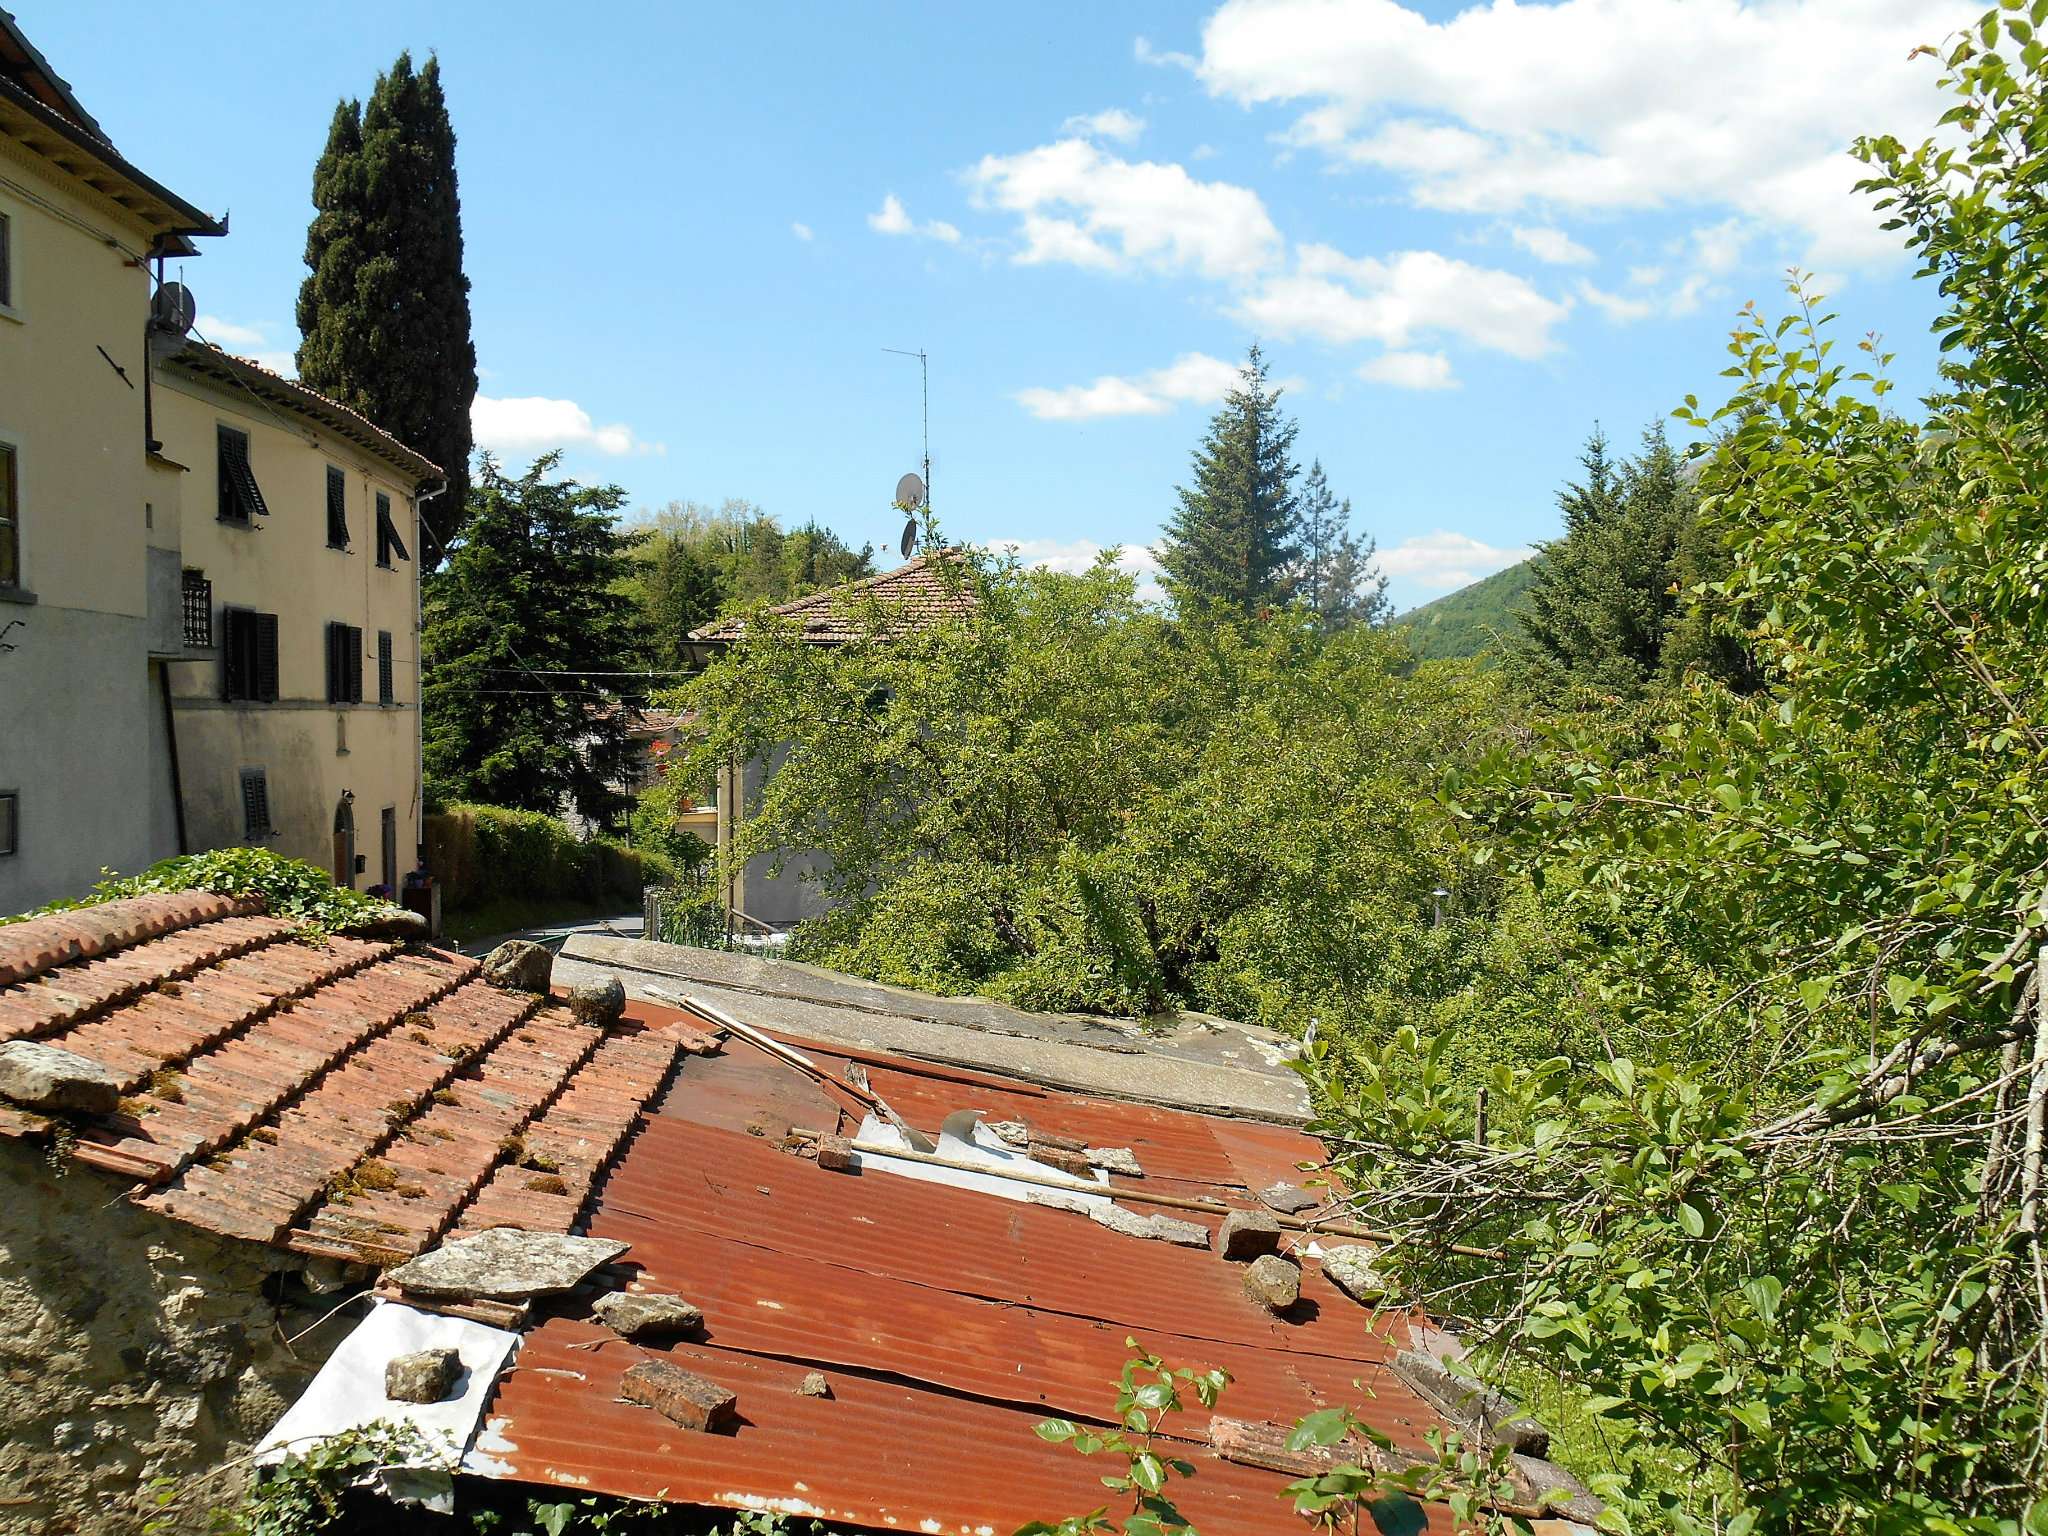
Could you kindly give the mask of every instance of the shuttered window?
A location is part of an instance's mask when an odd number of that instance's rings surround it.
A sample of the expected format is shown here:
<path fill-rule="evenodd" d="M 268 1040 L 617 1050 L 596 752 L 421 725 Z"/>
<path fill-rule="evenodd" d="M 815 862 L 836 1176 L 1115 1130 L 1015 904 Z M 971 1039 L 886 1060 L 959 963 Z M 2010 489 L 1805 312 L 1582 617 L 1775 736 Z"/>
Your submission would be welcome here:
<path fill-rule="evenodd" d="M 18 852 L 18 829 L 19 797 L 17 791 L 0 792 L 0 856 L 11 856 Z"/>
<path fill-rule="evenodd" d="M 400 560 L 410 559 L 409 554 L 393 522 L 389 497 L 380 493 L 376 497 L 377 535 L 377 565 L 388 568 L 392 566 L 394 554 Z"/>
<path fill-rule="evenodd" d="M 267 775 L 265 769 L 243 769 L 240 776 L 241 795 L 245 821 L 244 841 L 251 842 L 263 840 L 273 833 L 267 789 Z"/>
<path fill-rule="evenodd" d="M 278 698 L 278 616 L 229 606 L 221 611 L 222 697 L 227 700 L 274 701 Z"/>
<path fill-rule="evenodd" d="M 12 224 L 9 215 L 0 212 L 0 307 L 14 307 L 12 262 Z"/>
<path fill-rule="evenodd" d="M 268 515 L 268 509 L 254 476 L 250 461 L 250 441 L 247 433 L 220 425 L 217 429 L 218 459 L 218 516 L 223 521 L 247 525 L 255 515 Z"/>
<path fill-rule="evenodd" d="M 378 631 L 377 643 L 378 681 L 378 702 L 382 705 L 392 705 L 395 701 L 393 635 L 388 631 Z"/>
<path fill-rule="evenodd" d="M 350 546 L 346 514 L 346 477 L 341 469 L 329 465 L 326 471 L 327 542 L 329 547 L 344 550 Z"/>
<path fill-rule="evenodd" d="M 326 627 L 327 679 L 327 698 L 329 703 L 362 703 L 363 630 L 358 627 L 331 621 Z"/>
<path fill-rule="evenodd" d="M 14 587 L 20 585 L 18 481 L 16 467 L 16 451 L 12 445 L 0 443 L 0 587 Z"/>

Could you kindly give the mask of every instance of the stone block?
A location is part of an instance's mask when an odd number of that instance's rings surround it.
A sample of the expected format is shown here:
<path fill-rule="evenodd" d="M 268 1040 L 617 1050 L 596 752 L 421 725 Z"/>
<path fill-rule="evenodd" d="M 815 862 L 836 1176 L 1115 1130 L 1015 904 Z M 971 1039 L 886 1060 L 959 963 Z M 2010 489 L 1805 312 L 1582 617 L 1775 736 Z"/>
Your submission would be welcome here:
<path fill-rule="evenodd" d="M 530 941 L 511 940 L 497 946 L 482 962 L 481 976 L 486 982 L 507 990 L 546 993 L 551 983 L 553 956 L 544 946 Z"/>
<path fill-rule="evenodd" d="M 1275 1217 L 1266 1211 L 1232 1211 L 1224 1220 L 1217 1234 L 1217 1251 L 1225 1260 L 1248 1261 L 1264 1255 L 1277 1253 L 1281 1239 L 1281 1229 Z"/>
<path fill-rule="evenodd" d="M 574 986 L 568 994 L 568 1005 L 572 1016 L 577 1022 L 602 1028 L 611 1025 L 623 1017 L 626 1005 L 626 994 L 622 983 L 616 975 Z"/>
<path fill-rule="evenodd" d="M 1389 1286 L 1374 1265 L 1378 1250 L 1368 1245 L 1352 1244 L 1324 1248 L 1322 1255 L 1323 1273 L 1344 1293 L 1362 1304 L 1373 1304 L 1385 1299 Z"/>
<path fill-rule="evenodd" d="M 1322 1197 L 1306 1189 L 1283 1182 L 1259 1192 L 1258 1197 L 1262 1204 L 1281 1214 L 1299 1215 L 1324 1203 Z"/>
<path fill-rule="evenodd" d="M 852 1172 L 857 1170 L 857 1156 L 849 1139 L 841 1137 L 828 1136 L 820 1138 L 817 1147 L 817 1164 L 821 1169 L 837 1172 Z"/>
<path fill-rule="evenodd" d="M 1300 1294 L 1300 1271 L 1294 1264 L 1276 1254 L 1268 1253 L 1256 1257 L 1244 1272 L 1243 1289 L 1248 1297 L 1266 1310 L 1275 1314 L 1284 1313 L 1298 1302 Z"/>
<path fill-rule="evenodd" d="M 1135 1177 L 1143 1177 L 1143 1170 L 1131 1149 L 1122 1147 L 1091 1147 L 1084 1150 L 1084 1156 L 1092 1166 L 1112 1173 Z"/>
<path fill-rule="evenodd" d="M 596 1318 L 625 1338 L 675 1336 L 696 1332 L 703 1324 L 702 1310 L 672 1293 L 614 1292 L 599 1298 L 592 1308 Z"/>
<path fill-rule="evenodd" d="M 111 1114 L 116 1110 L 121 1095 L 119 1078 L 96 1062 L 53 1045 L 35 1041 L 17 1040 L 0 1044 L 0 1097 L 36 1110 L 90 1114 Z"/>
<path fill-rule="evenodd" d="M 626 1370 L 621 1382 L 621 1394 L 627 1401 L 647 1405 L 684 1429 L 711 1433 L 729 1424 L 736 1416 L 736 1394 L 715 1383 L 664 1360 L 645 1360 Z"/>
<path fill-rule="evenodd" d="M 1395 1374 L 1454 1423 L 1497 1443 L 1506 1443 L 1517 1455 L 1535 1458 L 1548 1457 L 1550 1433 L 1512 1401 L 1475 1378 L 1454 1373 L 1447 1363 L 1431 1355 L 1411 1350 L 1398 1351 L 1391 1362 Z"/>
<path fill-rule="evenodd" d="M 798 1394 L 809 1397 L 830 1399 L 833 1395 L 830 1385 L 826 1377 L 820 1372 L 813 1371 L 807 1374 L 797 1389 Z"/>
<path fill-rule="evenodd" d="M 449 1395 L 462 1370 L 458 1352 L 451 1347 L 434 1347 L 395 1357 L 387 1363 L 385 1371 L 385 1396 L 392 1401 L 422 1404 L 440 1402 Z"/>

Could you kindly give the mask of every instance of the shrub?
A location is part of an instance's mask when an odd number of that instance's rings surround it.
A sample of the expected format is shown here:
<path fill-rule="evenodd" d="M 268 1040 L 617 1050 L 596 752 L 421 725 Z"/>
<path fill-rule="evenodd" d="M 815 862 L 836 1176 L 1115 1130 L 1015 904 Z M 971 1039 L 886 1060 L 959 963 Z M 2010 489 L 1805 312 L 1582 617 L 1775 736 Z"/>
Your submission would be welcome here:
<path fill-rule="evenodd" d="M 614 898 L 637 901 L 646 885 L 672 882 L 677 876 L 671 862 L 660 852 L 633 849 L 607 838 L 580 840 L 559 820 L 539 813 L 487 806 L 457 804 L 425 819 L 430 865 L 442 882 L 446 904 L 456 910 L 500 898 L 570 898 L 593 901 Z"/>
<path fill-rule="evenodd" d="M 335 885 L 326 870 L 263 848 L 233 847 L 167 858 L 132 876 L 107 875 L 83 900 L 55 902 L 37 911 L 0 919 L 0 923 L 142 895 L 192 889 L 239 897 L 260 896 L 274 915 L 300 921 L 312 929 L 328 931 L 358 927 L 388 919 L 401 910 L 392 903 Z"/>

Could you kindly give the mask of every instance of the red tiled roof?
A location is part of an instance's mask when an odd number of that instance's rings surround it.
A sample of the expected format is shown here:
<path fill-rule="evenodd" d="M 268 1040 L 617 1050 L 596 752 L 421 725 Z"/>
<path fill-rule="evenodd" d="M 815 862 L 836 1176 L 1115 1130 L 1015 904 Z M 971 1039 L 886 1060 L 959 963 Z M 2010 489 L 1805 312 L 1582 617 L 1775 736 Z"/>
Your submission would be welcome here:
<path fill-rule="evenodd" d="M 182 349 L 166 359 L 167 367 L 245 387 L 324 426 L 375 454 L 418 483 L 443 476 L 439 465 L 390 434 L 362 414 L 294 379 L 281 375 L 254 360 L 232 354 L 214 344 L 191 337 Z"/>
<path fill-rule="evenodd" d="M 852 1134 L 837 1104 L 813 1080 L 743 1043 L 729 1041 L 722 1056 L 691 1059 L 602 1186 L 587 1226 L 591 1235 L 626 1241 L 639 1285 L 680 1294 L 705 1311 L 704 1337 L 656 1349 L 623 1342 L 570 1307 L 534 1325 L 488 1408 L 481 1445 L 519 1481 L 702 1505 L 782 1509 L 874 1529 L 1002 1532 L 1104 1503 L 1099 1464 L 1038 1440 L 1032 1426 L 1048 1415 L 1102 1423 L 1132 1334 L 1171 1363 L 1230 1370 L 1220 1414 L 1287 1426 L 1317 1407 L 1345 1403 L 1413 1453 L 1443 1420 L 1387 1367 L 1408 1341 L 1404 1312 L 1366 1312 L 1305 1262 L 1302 1308 L 1281 1322 L 1243 1296 L 1243 1267 L 1202 1251 L 1115 1233 L 1076 1213 L 876 1172 L 831 1173 L 747 1131 L 749 1119 Z M 1298 1175 L 1296 1162 L 1324 1156 L 1317 1142 L 1292 1129 L 1092 1098 L 947 1067 L 793 1041 L 818 1064 L 841 1075 L 858 1059 L 875 1091 L 926 1132 L 963 1107 L 1092 1144 L 1132 1147 L 1145 1176 L 1119 1185 L 1254 1205 L 1251 1191 Z M 1209 1443 L 1209 1415 L 1197 1407 L 1169 1429 L 1199 1475 L 1174 1489 L 1197 1527 L 1235 1533 L 1301 1529 L 1280 1491 L 1290 1476 L 1224 1460 Z M 732 1435 L 681 1433 L 653 1409 L 621 1401 L 620 1376 L 638 1360 L 665 1357 L 736 1392 L 743 1425 Z M 827 1375 L 829 1400 L 796 1392 L 811 1370 Z M 657 1024 L 689 1016 L 635 1002 L 630 1011 Z M 1214 1229 L 1218 1218 L 1167 1209 Z"/>
<path fill-rule="evenodd" d="M 668 1073 L 678 1047 L 673 1037 L 581 1025 L 553 1000 L 500 990 L 479 979 L 477 961 L 445 950 L 373 936 L 311 937 L 246 903 L 194 892 L 107 904 L 0 927 L 0 1039 L 39 1039 L 111 1071 L 126 1096 L 115 1115 L 69 1117 L 60 1145 L 76 1160 L 133 1181 L 138 1204 L 208 1231 L 308 1253 L 376 1264 L 401 1262 L 455 1229 L 507 1224 L 566 1232 L 593 1184 Z M 0 1135 L 49 1137 L 60 1128 L 53 1117 L 0 1105 Z M 548 1177 L 513 1163 L 544 1149 Z"/>
<path fill-rule="evenodd" d="M 895 570 L 772 607 L 769 613 L 797 620 L 806 643 L 844 644 L 864 637 L 869 632 L 862 620 L 862 605 L 872 600 L 886 608 L 890 627 L 915 630 L 973 613 L 977 605 L 971 574 L 962 551 L 949 550 L 933 555 L 922 555 Z M 717 646 L 735 643 L 744 632 L 745 620 L 734 618 L 693 631 L 688 638 L 699 645 Z"/>

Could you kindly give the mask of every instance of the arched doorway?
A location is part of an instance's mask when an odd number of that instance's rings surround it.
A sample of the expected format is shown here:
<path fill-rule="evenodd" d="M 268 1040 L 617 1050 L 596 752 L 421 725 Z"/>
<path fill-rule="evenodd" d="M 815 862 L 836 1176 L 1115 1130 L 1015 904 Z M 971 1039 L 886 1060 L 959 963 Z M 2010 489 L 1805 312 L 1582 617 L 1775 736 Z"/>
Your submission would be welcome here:
<path fill-rule="evenodd" d="M 353 793 L 345 790 L 337 803 L 333 827 L 333 878 L 336 885 L 353 889 L 355 876 L 355 831 L 353 813 Z"/>

